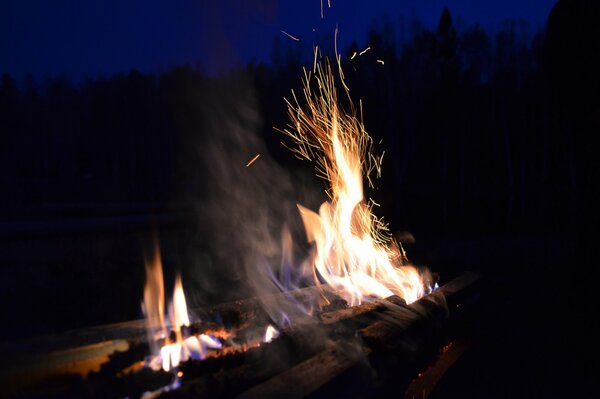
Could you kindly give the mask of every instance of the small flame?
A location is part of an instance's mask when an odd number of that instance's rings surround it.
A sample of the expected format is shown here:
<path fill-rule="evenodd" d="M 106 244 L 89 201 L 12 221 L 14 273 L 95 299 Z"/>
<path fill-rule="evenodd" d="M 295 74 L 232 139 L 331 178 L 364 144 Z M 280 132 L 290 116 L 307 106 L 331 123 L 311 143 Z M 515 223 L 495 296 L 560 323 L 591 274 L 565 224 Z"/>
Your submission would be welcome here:
<path fill-rule="evenodd" d="M 189 317 L 187 311 L 187 306 L 185 296 L 182 285 L 181 276 L 177 273 L 175 280 L 175 284 L 174 288 L 173 299 L 170 309 L 171 318 L 173 329 L 178 332 L 181 326 L 189 326 L 190 322 Z"/>
<path fill-rule="evenodd" d="M 174 338 L 168 334 L 164 318 L 164 294 L 162 264 L 158 247 L 156 243 L 152 258 L 146 261 L 146 267 L 147 277 L 142 308 L 146 317 L 146 323 L 150 343 L 155 346 L 156 339 L 165 339 L 163 347 L 152 347 L 153 356 L 148 365 L 155 370 L 163 369 L 165 371 L 169 371 L 191 358 L 200 360 L 206 358 L 209 349 L 221 349 L 221 342 L 215 337 L 205 334 L 183 337 L 182 326 L 190 326 L 190 320 L 180 274 L 176 274 L 172 301 L 169 306 L 169 328 L 173 332 Z"/>
<path fill-rule="evenodd" d="M 269 325 L 266 330 L 264 338 L 264 342 L 268 343 L 279 336 L 279 331 L 276 329 L 271 325 Z"/>
<path fill-rule="evenodd" d="M 361 303 L 369 297 L 382 298 L 396 294 L 411 303 L 427 292 L 422 276 L 414 266 L 407 264 L 403 249 L 389 237 L 387 225 L 372 213 L 372 205 L 365 201 L 363 190 L 363 175 L 372 187 L 371 172 L 375 171 L 380 174 L 381 158 L 372 154 L 372 139 L 365 130 L 363 123 L 356 118 L 349 92 L 344 80 L 339 56 L 337 59 L 341 86 L 345 89 L 350 111 L 344 111 L 338 103 L 337 90 L 338 86 L 330 64 L 317 64 L 312 73 L 305 71 L 304 84 L 304 94 L 305 106 L 301 106 L 294 94 L 295 104 L 287 100 L 288 112 L 291 122 L 282 132 L 290 137 L 295 145 L 291 150 L 300 158 L 315 161 L 317 174 L 329 184 L 328 195 L 329 201 L 323 203 L 317 213 L 298 204 L 308 242 L 315 243 L 316 251 L 314 258 L 304 273 L 312 276 L 317 286 L 323 280 L 336 289 L 340 290 L 345 300 L 352 306 Z M 360 55 L 371 49 L 367 48 Z"/>
<path fill-rule="evenodd" d="M 145 259 L 146 279 L 142 308 L 146 322 L 146 326 L 149 336 L 149 342 L 153 344 L 156 336 L 162 338 L 166 336 L 166 330 L 164 318 L 164 290 L 162 265 L 159 247 L 155 241 L 154 250 L 150 259 Z M 152 348 L 154 352 L 159 348 Z"/>

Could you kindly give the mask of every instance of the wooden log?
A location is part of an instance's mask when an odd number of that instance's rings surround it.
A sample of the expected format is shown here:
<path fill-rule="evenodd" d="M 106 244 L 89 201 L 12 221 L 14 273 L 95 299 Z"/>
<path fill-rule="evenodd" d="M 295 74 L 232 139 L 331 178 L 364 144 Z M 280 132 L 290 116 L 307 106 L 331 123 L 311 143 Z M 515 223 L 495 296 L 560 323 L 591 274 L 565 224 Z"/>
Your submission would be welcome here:
<path fill-rule="evenodd" d="M 333 311 L 329 312 L 321 313 L 319 317 L 323 324 L 332 324 L 338 322 L 342 320 L 351 318 L 368 313 L 372 312 L 376 310 L 381 309 L 385 307 L 383 300 L 376 300 L 376 301 L 364 303 L 360 305 Z"/>
<path fill-rule="evenodd" d="M 331 347 L 271 379 L 246 391 L 236 398 L 241 399 L 253 399 L 302 398 L 308 395 L 347 370 L 370 353 L 370 349 L 361 347 L 361 353 L 351 353 L 339 342 Z"/>
<path fill-rule="evenodd" d="M 404 399 L 421 399 L 429 397 L 437 384 L 447 370 L 459 359 L 466 349 L 466 343 L 461 341 L 454 341 L 443 347 L 439 357 L 434 364 L 419 374 L 409 385 L 405 391 Z"/>
<path fill-rule="evenodd" d="M 347 351 L 340 350 L 336 345 L 325 350 L 294 367 L 248 390 L 238 397 L 242 399 L 259 399 L 285 397 L 300 398 L 308 395 L 314 392 L 355 365 L 361 360 L 361 356 L 349 356 Z M 377 343 L 388 343 L 393 338 L 397 336 L 399 331 L 405 331 L 421 319 L 429 316 L 429 312 L 436 314 L 448 312 L 444 305 L 447 301 L 475 282 L 478 277 L 471 273 L 466 273 L 429 295 L 420 299 L 413 304 L 407 305 L 397 298 L 391 298 L 387 303 L 386 309 L 381 315 L 385 320 L 377 321 L 360 331 L 360 335 L 365 339 L 365 344 L 362 348 L 362 354 L 369 354 L 380 347 Z M 377 310 L 377 306 L 363 306 L 365 313 Z M 347 315 L 347 311 L 340 314 Z"/>
<path fill-rule="evenodd" d="M 437 327 L 442 324 L 449 315 L 448 302 L 454 301 L 458 295 L 478 280 L 478 276 L 468 272 L 453 280 L 432 293 L 407 306 L 401 306 L 386 309 L 382 314 L 380 320 L 361 330 L 360 335 L 370 346 L 384 347 L 390 349 L 397 346 L 397 338 L 411 328 L 417 330 L 416 324 L 426 324 L 425 328 L 421 330 L 423 334 L 416 338 L 426 340 L 430 332 L 436 331 Z"/>
<path fill-rule="evenodd" d="M 84 375 L 95 369 L 116 350 L 126 350 L 130 342 L 143 343 L 147 338 L 144 320 L 138 320 L 70 332 L 42 339 L 29 340 L 7 347 L 11 353 L 20 355 L 22 368 L 11 367 L 8 377 L 13 382 L 21 380 L 27 386 L 35 381 L 26 379 L 33 365 L 42 368 L 36 371 L 38 378 L 51 376 L 57 372 L 74 372 Z M 328 329 L 346 320 L 353 321 L 344 329 L 337 329 L 329 336 L 339 341 L 356 343 L 350 338 L 355 336 L 355 319 L 366 317 L 370 325 L 359 331 L 366 345 L 361 349 L 362 353 L 368 353 L 395 340 L 400 332 L 422 319 L 438 312 L 444 307 L 433 298 L 452 299 L 477 278 L 471 274 L 466 274 L 445 285 L 435 293 L 407 306 L 401 298 L 392 297 L 350 308 L 340 309 L 321 314 L 321 323 L 316 323 L 317 328 Z M 350 356 L 338 346 L 323 349 L 323 340 L 315 340 L 309 329 L 315 327 L 314 318 L 311 325 L 300 325 L 282 333 L 288 335 L 298 334 L 302 338 L 296 352 L 308 356 L 294 362 L 295 366 L 284 372 L 279 368 L 273 367 L 260 370 L 260 365 L 255 367 L 243 365 L 225 369 L 222 373 L 212 373 L 197 380 L 196 387 L 207 386 L 211 381 L 226 386 L 233 383 L 228 373 L 236 378 L 246 378 L 248 383 L 254 383 L 270 378 L 252 389 L 253 394 L 275 392 L 295 381 L 307 381 L 295 387 L 302 392 L 310 393 L 356 364 L 361 356 Z M 261 301 L 280 300 L 282 295 L 291 296 L 301 303 L 307 303 L 323 293 L 331 300 L 339 298 L 329 286 L 311 287 L 293 292 L 243 300 L 217 306 L 204 313 L 209 316 L 231 316 L 231 322 L 241 325 L 266 316 L 261 305 Z M 201 332 L 202 328 L 215 327 L 205 323 L 196 323 L 194 332 Z M 73 361 L 73 353 L 82 354 L 77 361 Z M 0 370 L 0 380 L 8 375 Z M 318 341 L 318 345 L 310 345 L 310 341 Z M 90 349 L 89 345 L 96 345 L 97 350 Z M 374 316 L 382 319 L 373 322 Z"/>
<path fill-rule="evenodd" d="M 300 305 L 309 306 L 314 303 L 315 299 L 322 297 L 327 301 L 333 301 L 340 298 L 334 289 L 328 285 L 321 285 L 298 289 L 293 291 L 273 293 L 217 305 L 206 310 L 196 309 L 195 312 L 205 319 L 212 320 L 217 318 L 231 324 L 235 327 L 239 326 L 258 317 L 264 317 L 265 313 L 263 307 L 264 303 L 282 302 L 287 300 L 296 302 Z"/>
<path fill-rule="evenodd" d="M 355 306 L 322 313 L 318 316 L 323 324 L 327 325 L 339 322 L 348 319 L 356 318 L 356 317 L 396 306 L 406 306 L 406 301 L 402 298 L 396 295 L 391 296 L 383 299 L 377 299 L 370 302 L 366 302 Z"/>
<path fill-rule="evenodd" d="M 84 377 L 91 372 L 97 371 L 117 352 L 127 351 L 130 347 L 147 341 L 146 320 L 135 320 L 69 331 L 61 333 L 4 343 L 0 344 L 0 352 L 5 356 L 5 366 L 0 368 L 0 383 L 11 381 L 10 387 L 16 390 L 30 387 L 55 377 L 69 374 Z M 323 285 L 319 287 L 309 287 L 286 293 L 277 293 L 218 305 L 203 311 L 198 309 L 191 311 L 205 316 L 205 320 L 226 319 L 230 327 L 237 328 L 253 320 L 262 319 L 264 323 L 268 323 L 268 317 L 261 306 L 261 302 L 281 300 L 287 296 L 301 303 L 308 303 L 323 294 L 329 301 L 339 298 L 329 286 Z M 211 322 L 201 321 L 192 324 L 189 331 L 198 334 L 223 326 Z M 143 357 L 131 362 L 142 361 Z"/>
<path fill-rule="evenodd" d="M 164 395 L 165 399 L 170 398 L 231 397 L 291 368 L 325 349 L 325 340 L 315 340 L 311 333 L 314 326 L 304 326 L 308 328 L 292 329 L 283 333 L 278 339 L 270 343 L 261 345 L 236 356 L 229 356 L 229 359 L 221 358 L 210 359 L 200 362 L 192 362 L 182 365 L 180 369 L 185 377 L 180 388 Z M 220 362 L 222 367 L 211 367 L 212 371 L 208 370 L 210 361 L 216 363 Z"/>

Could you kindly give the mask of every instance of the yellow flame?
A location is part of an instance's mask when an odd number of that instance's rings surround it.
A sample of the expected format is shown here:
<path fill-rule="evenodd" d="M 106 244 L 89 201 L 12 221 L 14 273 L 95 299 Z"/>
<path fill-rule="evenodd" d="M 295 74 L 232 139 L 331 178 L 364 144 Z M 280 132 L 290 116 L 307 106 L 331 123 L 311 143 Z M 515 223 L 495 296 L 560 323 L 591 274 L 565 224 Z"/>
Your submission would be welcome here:
<path fill-rule="evenodd" d="M 338 103 L 337 86 L 332 67 L 328 62 L 318 64 L 313 73 L 304 71 L 304 106 L 301 106 L 294 93 L 294 103 L 286 100 L 291 123 L 282 132 L 290 137 L 295 145 L 291 149 L 299 158 L 315 161 L 317 175 L 326 180 L 329 185 L 327 192 L 329 200 L 321 205 L 318 213 L 298 205 L 308 240 L 315 243 L 316 253 L 307 273 L 314 276 L 315 283 L 319 285 L 319 277 L 335 288 L 341 290 L 345 299 L 352 305 L 357 305 L 369 297 L 386 297 L 394 294 L 400 296 L 410 303 L 417 299 L 425 293 L 423 277 L 415 267 L 407 264 L 399 247 L 390 239 L 386 224 L 372 213 L 372 206 L 365 201 L 363 190 L 363 176 L 372 187 L 371 175 L 372 171 L 380 172 L 381 157 L 373 155 L 371 138 L 365 130 L 362 121 L 357 120 L 348 89 L 344 82 L 339 57 L 337 57 L 340 85 L 344 88 L 350 111 L 344 111 Z"/>
<path fill-rule="evenodd" d="M 187 310 L 187 306 L 185 296 L 182 285 L 181 277 L 180 274 L 176 274 L 171 311 L 171 323 L 172 327 L 175 331 L 179 331 L 181 326 L 189 326 L 190 322 Z"/>

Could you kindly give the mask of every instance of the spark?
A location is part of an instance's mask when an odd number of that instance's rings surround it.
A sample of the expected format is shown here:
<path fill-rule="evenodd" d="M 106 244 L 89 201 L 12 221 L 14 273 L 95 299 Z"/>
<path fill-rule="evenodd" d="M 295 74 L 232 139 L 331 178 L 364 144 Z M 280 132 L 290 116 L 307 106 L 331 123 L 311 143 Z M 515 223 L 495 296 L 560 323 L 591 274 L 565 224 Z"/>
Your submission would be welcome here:
<path fill-rule="evenodd" d="M 379 59 L 376 61 L 382 65 L 386 64 L 385 63 L 383 60 Z"/>
<path fill-rule="evenodd" d="M 366 48 L 359 53 L 359 56 L 361 56 L 367 52 L 372 48 L 370 46 Z"/>
<path fill-rule="evenodd" d="M 354 52 L 350 59 L 352 60 L 356 57 L 357 53 L 355 50 Z"/>
<path fill-rule="evenodd" d="M 338 51 L 337 46 L 337 38 L 339 31 L 339 30 L 338 26 L 336 26 L 334 38 L 334 50 L 336 55 L 336 59 L 338 68 L 338 72 L 340 79 L 340 81 L 344 87 L 344 88 L 349 99 L 350 99 L 349 88 L 346 84 L 344 79 L 344 75 L 341 63 L 341 55 Z"/>
<path fill-rule="evenodd" d="M 283 30 L 281 30 L 281 33 L 285 34 L 287 36 L 293 40 L 296 41 L 298 41 L 299 43 L 300 39 L 294 36 Z"/>
<path fill-rule="evenodd" d="M 260 153 L 258 154 L 249 161 L 246 165 L 246 167 L 248 167 L 253 163 L 260 157 Z"/>
<path fill-rule="evenodd" d="M 324 17 L 323 6 L 323 0 L 321 0 L 320 3 L 321 19 L 325 18 Z M 328 8 L 331 8 L 331 0 L 327 0 Z"/>

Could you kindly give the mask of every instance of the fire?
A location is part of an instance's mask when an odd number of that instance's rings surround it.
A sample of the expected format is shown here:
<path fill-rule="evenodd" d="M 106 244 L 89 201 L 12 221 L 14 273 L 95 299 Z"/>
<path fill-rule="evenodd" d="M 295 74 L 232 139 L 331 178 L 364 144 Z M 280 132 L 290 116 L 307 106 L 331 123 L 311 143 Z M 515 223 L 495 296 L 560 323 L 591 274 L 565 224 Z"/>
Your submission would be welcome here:
<path fill-rule="evenodd" d="M 371 150 L 373 141 L 356 115 L 343 75 L 339 55 L 337 60 L 338 66 L 339 82 L 344 89 L 350 111 L 345 111 L 338 102 L 336 80 L 330 64 L 316 63 L 316 51 L 313 71 L 305 71 L 303 97 L 305 105 L 301 106 L 293 91 L 294 102 L 286 100 L 291 123 L 281 131 L 292 139 L 295 147 L 289 148 L 301 159 L 315 161 L 317 174 L 329 184 L 327 192 L 329 200 L 321 205 L 318 213 L 298 205 L 308 241 L 315 244 L 316 252 L 305 273 L 311 275 L 317 285 L 323 280 L 338 291 L 350 305 L 359 304 L 371 297 L 382 298 L 396 294 L 411 303 L 429 291 L 424 282 L 424 276 L 413 266 L 408 264 L 403 249 L 390 239 L 386 224 L 372 213 L 375 202 L 366 203 L 363 190 L 363 177 L 372 185 L 370 175 L 375 170 L 379 176 L 382 156 L 376 157 Z"/>
<path fill-rule="evenodd" d="M 162 265 L 158 246 L 155 242 L 155 248 L 152 258 L 146 261 L 146 268 L 147 278 L 144 293 L 144 300 L 142 304 L 142 309 L 145 315 L 148 334 L 148 340 L 151 344 L 156 346 L 156 341 L 163 339 L 165 344 L 160 348 L 156 347 L 152 348 L 153 355 L 147 365 L 156 370 L 162 368 L 165 372 L 174 369 L 182 362 L 192 359 L 204 359 L 207 355 L 209 349 L 221 349 L 221 343 L 218 338 L 205 334 L 193 335 L 185 337 L 181 328 L 190 326 L 190 320 L 180 275 L 176 275 L 172 301 L 169 306 L 169 323 L 167 327 L 164 317 L 164 291 Z"/>
<path fill-rule="evenodd" d="M 266 330 L 264 340 L 264 342 L 268 343 L 272 341 L 273 339 L 278 337 L 280 332 L 271 325 L 269 325 Z"/>

